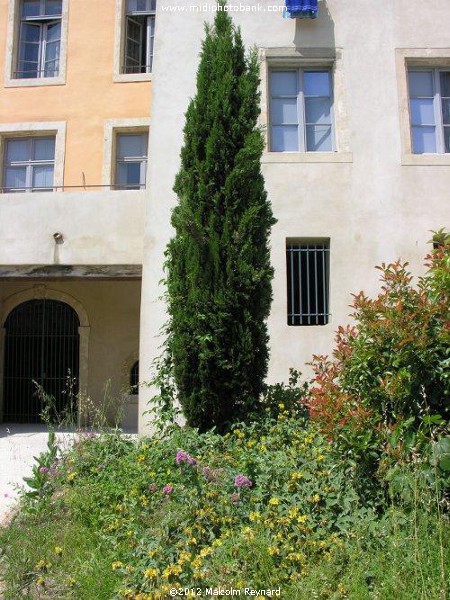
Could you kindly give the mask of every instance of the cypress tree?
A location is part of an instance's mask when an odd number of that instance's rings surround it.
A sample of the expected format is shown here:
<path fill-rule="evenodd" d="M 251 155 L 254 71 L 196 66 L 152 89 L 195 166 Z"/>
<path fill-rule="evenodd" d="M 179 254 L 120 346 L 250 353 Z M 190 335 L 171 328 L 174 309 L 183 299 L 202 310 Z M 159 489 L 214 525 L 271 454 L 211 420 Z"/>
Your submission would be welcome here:
<path fill-rule="evenodd" d="M 272 271 L 268 244 L 271 226 L 275 222 L 265 189 L 260 162 L 263 149 L 263 135 L 257 124 L 259 109 L 259 70 L 256 52 L 246 53 L 240 32 L 224 9 L 225 3 L 220 0 L 213 26 L 206 25 L 197 75 L 197 90 L 187 109 L 180 169 L 173 186 L 179 201 L 172 214 L 172 224 L 176 232 L 166 249 L 167 291 L 169 319 L 166 345 L 179 400 L 188 424 L 203 431 L 214 427 L 223 432 L 232 421 L 244 419 L 256 406 L 264 386 L 268 360 L 268 338 L 266 322 L 270 309 Z"/>

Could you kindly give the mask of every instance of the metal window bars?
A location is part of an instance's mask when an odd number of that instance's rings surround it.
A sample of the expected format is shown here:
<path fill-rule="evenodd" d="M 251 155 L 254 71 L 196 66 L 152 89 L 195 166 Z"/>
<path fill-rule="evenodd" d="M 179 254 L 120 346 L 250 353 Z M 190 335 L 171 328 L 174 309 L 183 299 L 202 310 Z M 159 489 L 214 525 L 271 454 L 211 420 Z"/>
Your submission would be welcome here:
<path fill-rule="evenodd" d="M 330 315 L 329 308 L 329 257 L 330 247 L 328 241 L 312 242 L 295 241 L 287 243 L 286 250 L 287 280 L 287 324 L 291 326 L 300 326 L 323 325 L 328 324 Z"/>

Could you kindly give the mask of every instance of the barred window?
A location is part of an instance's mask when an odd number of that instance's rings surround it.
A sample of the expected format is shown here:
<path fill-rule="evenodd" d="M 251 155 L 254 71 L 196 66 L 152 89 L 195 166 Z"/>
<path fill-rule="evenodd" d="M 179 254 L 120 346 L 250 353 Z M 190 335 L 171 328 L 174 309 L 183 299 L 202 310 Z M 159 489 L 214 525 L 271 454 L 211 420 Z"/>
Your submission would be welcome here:
<path fill-rule="evenodd" d="M 306 241 L 300 240 L 288 241 L 286 247 L 287 285 L 287 299 L 288 325 L 297 326 L 326 325 L 329 321 L 329 260 L 330 244 L 328 240 L 314 241 Z"/>

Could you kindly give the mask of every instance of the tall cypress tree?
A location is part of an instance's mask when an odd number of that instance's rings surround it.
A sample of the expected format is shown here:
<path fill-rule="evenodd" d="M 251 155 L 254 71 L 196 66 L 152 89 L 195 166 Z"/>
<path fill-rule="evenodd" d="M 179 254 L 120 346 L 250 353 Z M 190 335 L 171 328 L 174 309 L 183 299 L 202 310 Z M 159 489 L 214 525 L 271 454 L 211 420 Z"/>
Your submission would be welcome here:
<path fill-rule="evenodd" d="M 189 424 L 203 431 L 215 426 L 223 431 L 230 422 L 243 419 L 253 410 L 263 389 L 268 360 L 268 338 L 266 322 L 270 308 L 273 271 L 270 264 L 268 240 L 274 219 L 264 186 L 260 163 L 263 147 L 263 136 L 257 125 L 259 110 L 259 70 L 256 52 L 246 54 L 240 31 L 234 25 L 220 0 L 213 26 L 206 25 L 197 77 L 197 92 L 187 109 L 180 169 L 173 187 L 180 201 L 172 213 L 172 224 L 176 232 L 166 250 L 167 288 L 169 319 L 167 348 L 180 403 Z"/>

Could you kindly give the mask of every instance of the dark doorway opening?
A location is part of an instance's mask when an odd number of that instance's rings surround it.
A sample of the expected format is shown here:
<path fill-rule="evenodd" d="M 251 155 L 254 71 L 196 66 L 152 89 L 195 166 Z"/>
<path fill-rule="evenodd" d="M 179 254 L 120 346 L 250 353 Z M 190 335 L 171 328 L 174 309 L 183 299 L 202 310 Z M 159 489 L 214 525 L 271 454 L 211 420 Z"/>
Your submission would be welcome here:
<path fill-rule="evenodd" d="M 41 394 L 37 393 L 35 381 L 52 400 L 53 406 L 48 416 L 53 419 L 70 411 L 76 414 L 76 398 L 78 391 L 79 363 L 79 319 L 73 308 L 63 302 L 46 299 L 38 299 L 24 302 L 11 311 L 5 322 L 5 348 L 4 355 L 3 422 L 32 423 L 40 423 L 45 403 Z"/>

